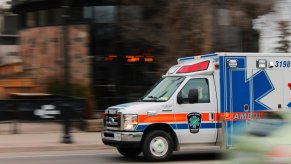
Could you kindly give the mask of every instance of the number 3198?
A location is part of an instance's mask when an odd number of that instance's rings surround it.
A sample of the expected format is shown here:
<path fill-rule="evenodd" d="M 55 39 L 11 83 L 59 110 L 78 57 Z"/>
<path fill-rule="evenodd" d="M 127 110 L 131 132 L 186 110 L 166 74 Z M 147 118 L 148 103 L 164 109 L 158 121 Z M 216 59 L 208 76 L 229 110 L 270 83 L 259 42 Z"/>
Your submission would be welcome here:
<path fill-rule="evenodd" d="M 290 61 L 276 61 L 275 63 L 275 67 L 290 67 L 290 63 L 291 63 Z"/>

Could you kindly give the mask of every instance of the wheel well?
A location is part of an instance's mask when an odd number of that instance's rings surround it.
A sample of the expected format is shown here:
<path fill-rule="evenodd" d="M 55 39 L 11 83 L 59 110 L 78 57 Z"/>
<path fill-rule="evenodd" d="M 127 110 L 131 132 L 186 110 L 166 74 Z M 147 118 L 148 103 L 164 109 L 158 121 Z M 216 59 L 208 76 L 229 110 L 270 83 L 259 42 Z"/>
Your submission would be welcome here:
<path fill-rule="evenodd" d="M 143 141 L 145 136 L 150 132 L 154 130 L 162 130 L 168 133 L 169 133 L 173 140 L 175 145 L 174 146 L 174 150 L 177 150 L 178 148 L 178 139 L 176 134 L 170 125 L 162 123 L 155 123 L 157 124 L 152 124 L 148 126 L 145 130 L 143 135 L 142 140 Z"/>

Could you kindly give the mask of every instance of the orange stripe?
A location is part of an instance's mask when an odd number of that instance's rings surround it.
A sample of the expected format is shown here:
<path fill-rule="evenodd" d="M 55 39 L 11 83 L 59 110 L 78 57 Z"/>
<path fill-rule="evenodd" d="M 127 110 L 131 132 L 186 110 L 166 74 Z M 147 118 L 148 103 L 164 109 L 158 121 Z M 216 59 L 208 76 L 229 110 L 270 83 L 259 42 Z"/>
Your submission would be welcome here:
<path fill-rule="evenodd" d="M 137 122 L 142 123 L 146 123 L 161 122 L 175 122 L 175 119 L 174 114 L 159 114 L 155 116 L 141 115 L 139 115 L 138 119 L 140 120 Z"/>
<path fill-rule="evenodd" d="M 188 114 L 183 113 L 181 114 L 159 114 L 155 116 L 141 115 L 139 115 L 139 123 L 145 123 L 162 122 L 187 122 L 188 120 L 187 116 Z M 210 120 L 210 114 L 208 113 L 201 113 L 202 121 L 218 121 L 219 119 L 219 115 L 218 113 L 214 113 L 214 116 L 213 120 Z"/>
<path fill-rule="evenodd" d="M 176 117 L 176 122 L 187 122 L 187 114 L 177 114 L 175 115 Z"/>
<path fill-rule="evenodd" d="M 215 121 L 228 120 L 226 121 L 235 120 L 246 120 L 257 119 L 262 118 L 265 112 L 252 112 L 254 113 L 246 112 L 239 112 L 229 113 L 225 112 L 227 113 L 214 113 L 214 117 L 213 120 L 210 120 L 210 114 L 208 113 L 201 113 L 202 119 L 203 122 L 210 121 Z M 145 115 L 139 115 L 139 123 L 146 123 L 165 122 L 187 122 L 188 120 L 187 115 L 189 114 L 182 113 L 180 114 L 159 114 L 155 116 L 150 116 L 143 114 Z"/>

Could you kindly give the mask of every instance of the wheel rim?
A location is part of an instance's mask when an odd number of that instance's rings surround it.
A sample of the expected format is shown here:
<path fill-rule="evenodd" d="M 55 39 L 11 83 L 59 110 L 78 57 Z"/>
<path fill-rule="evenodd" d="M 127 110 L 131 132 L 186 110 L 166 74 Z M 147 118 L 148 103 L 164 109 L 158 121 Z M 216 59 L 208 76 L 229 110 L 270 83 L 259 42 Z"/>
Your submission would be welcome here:
<path fill-rule="evenodd" d="M 168 149 L 168 143 L 166 139 L 162 137 L 156 137 L 151 141 L 150 146 L 150 150 L 152 154 L 159 157 L 163 156 L 167 153 Z"/>

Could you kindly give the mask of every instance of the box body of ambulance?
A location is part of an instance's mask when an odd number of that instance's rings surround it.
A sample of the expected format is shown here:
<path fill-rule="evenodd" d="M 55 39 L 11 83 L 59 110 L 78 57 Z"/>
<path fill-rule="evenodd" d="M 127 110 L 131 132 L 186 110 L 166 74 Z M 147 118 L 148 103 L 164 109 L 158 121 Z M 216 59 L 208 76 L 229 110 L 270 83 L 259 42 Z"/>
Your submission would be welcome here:
<path fill-rule="evenodd" d="M 197 148 L 216 147 L 228 147 L 233 145 L 233 136 L 249 126 L 249 120 L 260 118 L 265 110 L 287 110 L 291 105 L 291 54 L 285 53 L 215 53 L 199 56 L 182 58 L 178 59 L 178 64 L 171 67 L 167 73 L 137 102 L 118 105 L 110 107 L 104 112 L 104 127 L 102 133 L 102 139 L 104 144 L 116 147 L 122 155 L 130 157 L 137 156 L 142 152 L 147 159 L 153 161 L 165 161 L 171 156 L 172 152 L 185 147 Z"/>

